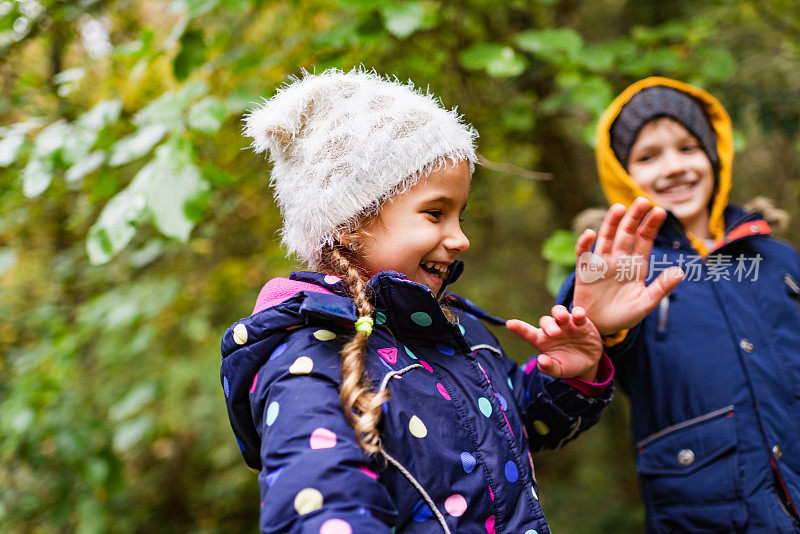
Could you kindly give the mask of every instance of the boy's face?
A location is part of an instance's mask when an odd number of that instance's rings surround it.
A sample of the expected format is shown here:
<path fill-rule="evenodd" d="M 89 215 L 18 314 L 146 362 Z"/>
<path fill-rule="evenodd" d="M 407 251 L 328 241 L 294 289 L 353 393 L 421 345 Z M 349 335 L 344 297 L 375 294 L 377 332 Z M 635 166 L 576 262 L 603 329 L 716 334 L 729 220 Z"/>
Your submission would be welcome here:
<path fill-rule="evenodd" d="M 639 186 L 660 206 L 672 212 L 684 227 L 703 240 L 711 237 L 708 225 L 708 208 L 714 188 L 714 174 L 712 165 L 697 139 L 684 127 L 673 119 L 662 117 L 649 122 L 642 128 L 631 149 L 628 166 L 628 173 Z"/>
<path fill-rule="evenodd" d="M 471 178 L 469 163 L 462 161 L 457 164 L 424 176 L 409 190 L 388 200 L 377 217 L 366 223 L 360 233 L 365 236 L 359 240 L 358 256 L 360 265 L 370 277 L 383 270 L 392 270 L 405 274 L 408 279 L 428 286 L 434 294 L 438 293 L 451 265 L 458 254 L 467 250 L 470 244 L 460 226 L 460 217 L 466 206 Z"/>

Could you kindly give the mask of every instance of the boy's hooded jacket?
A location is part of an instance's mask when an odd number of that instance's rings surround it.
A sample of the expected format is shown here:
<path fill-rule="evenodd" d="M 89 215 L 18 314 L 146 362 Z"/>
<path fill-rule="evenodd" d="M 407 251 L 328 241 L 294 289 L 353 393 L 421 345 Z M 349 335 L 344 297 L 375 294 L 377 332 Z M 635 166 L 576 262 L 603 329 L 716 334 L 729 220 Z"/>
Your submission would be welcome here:
<path fill-rule="evenodd" d="M 366 371 L 376 390 L 386 386 L 393 396 L 385 405 L 380 431 L 385 451 L 400 464 L 391 466 L 379 456 L 367 458 L 356 442 L 354 433 L 343 415 L 339 399 L 341 345 L 352 336 L 355 310 L 338 277 L 301 271 L 286 279 L 274 279 L 264 287 L 254 314 L 236 323 L 223 337 L 221 377 L 231 423 L 246 463 L 260 474 L 261 532 L 326 533 L 442 532 L 441 521 L 454 533 L 549 533 L 539 502 L 530 449 L 557 448 L 597 421 L 602 407 L 610 401 L 612 387 L 601 387 L 601 395 L 583 394 L 563 381 L 539 374 L 534 361 L 522 369 L 504 355 L 498 344 L 479 319 L 499 322 L 466 300 L 447 293 L 444 298 L 459 319 L 458 325 L 448 322 L 431 290 L 394 272 L 381 272 L 368 283 L 375 302 L 375 328 L 368 341 Z M 456 261 L 448 283 L 460 274 L 461 264 Z M 423 492 L 431 498 L 436 512 L 427 504 Z M 613 374 L 606 358 L 605 375 Z"/>
<path fill-rule="evenodd" d="M 733 150 L 730 118 L 717 100 L 701 89 L 665 78 L 649 78 L 632 85 L 615 100 L 598 123 L 597 161 L 601 183 L 609 201 L 629 205 L 636 196 L 647 196 L 618 162 L 609 144 L 609 129 L 623 105 L 642 88 L 661 85 L 681 90 L 698 100 L 706 111 L 717 138 L 720 161 L 715 192 L 710 205 L 710 229 L 715 241 L 712 247 L 685 232 L 678 220 L 669 213 L 652 250 L 648 283 L 669 265 L 681 265 L 687 276 L 645 320 L 607 350 L 615 363 L 621 385 L 631 395 L 633 435 L 649 532 L 752 532 L 779 533 L 800 531 L 791 503 L 800 504 L 800 285 L 800 257 L 788 244 L 769 236 L 771 230 L 760 214 L 728 205 Z M 574 275 L 563 286 L 558 301 L 567 304 L 572 298 Z"/>

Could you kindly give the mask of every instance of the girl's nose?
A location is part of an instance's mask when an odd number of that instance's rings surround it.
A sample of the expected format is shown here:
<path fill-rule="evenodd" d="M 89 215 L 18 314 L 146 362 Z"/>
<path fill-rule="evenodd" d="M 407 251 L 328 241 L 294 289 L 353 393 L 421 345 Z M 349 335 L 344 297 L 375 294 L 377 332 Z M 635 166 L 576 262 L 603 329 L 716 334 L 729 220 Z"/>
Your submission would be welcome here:
<path fill-rule="evenodd" d="M 445 239 L 443 243 L 446 248 L 457 253 L 463 253 L 470 247 L 470 241 L 464 233 L 459 224 L 451 234 Z"/>

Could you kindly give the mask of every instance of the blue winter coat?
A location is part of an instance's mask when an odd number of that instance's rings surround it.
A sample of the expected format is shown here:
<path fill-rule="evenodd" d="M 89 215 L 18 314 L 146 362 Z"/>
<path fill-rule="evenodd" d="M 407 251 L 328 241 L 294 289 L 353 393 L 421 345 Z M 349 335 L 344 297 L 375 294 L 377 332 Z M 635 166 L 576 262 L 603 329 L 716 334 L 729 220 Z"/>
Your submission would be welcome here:
<path fill-rule="evenodd" d="M 769 227 L 756 213 L 729 206 L 724 213 L 727 224 L 726 240 L 703 261 L 693 249 L 679 222 L 670 213 L 656 240 L 651 257 L 660 263 L 658 270 L 670 265 L 682 265 L 687 278 L 619 344 L 607 349 L 614 362 L 621 386 L 631 396 L 633 436 L 642 492 L 647 511 L 647 531 L 656 533 L 703 532 L 797 533 L 800 529 L 779 495 L 784 490 L 795 503 L 800 503 L 800 288 L 800 258 L 792 246 L 768 236 Z M 574 274 L 563 287 L 557 301 L 567 303 L 572 300 Z"/>
<path fill-rule="evenodd" d="M 374 296 L 376 325 L 367 345 L 367 373 L 377 391 L 384 382 L 393 396 L 385 405 L 380 431 L 385 449 L 430 496 L 451 532 L 484 534 L 494 532 L 546 534 L 549 530 L 538 501 L 536 481 L 529 449 L 558 448 L 596 422 L 611 396 L 611 387 L 598 397 L 588 398 L 564 382 L 540 374 L 532 364 L 523 369 L 503 355 L 497 341 L 479 320 L 498 321 L 459 296 L 445 297 L 460 320 L 450 324 L 429 289 L 394 272 L 381 272 L 368 283 Z M 442 532 L 440 524 L 421 494 L 396 466 L 387 464 L 380 456 L 367 457 L 360 449 L 340 407 L 340 348 L 352 335 L 355 309 L 338 278 L 300 271 L 291 275 L 293 281 L 315 284 L 334 294 L 303 291 L 236 323 L 223 337 L 221 377 L 232 427 L 247 465 L 259 471 L 261 532 L 325 533 Z"/>

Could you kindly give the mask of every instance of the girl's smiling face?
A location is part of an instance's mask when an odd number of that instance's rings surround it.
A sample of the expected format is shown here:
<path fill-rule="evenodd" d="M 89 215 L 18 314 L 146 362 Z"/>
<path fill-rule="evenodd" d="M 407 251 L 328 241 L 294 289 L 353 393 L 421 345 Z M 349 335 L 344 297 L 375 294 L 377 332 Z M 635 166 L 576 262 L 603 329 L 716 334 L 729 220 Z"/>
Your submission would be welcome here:
<path fill-rule="evenodd" d="M 470 244 L 460 225 L 460 217 L 466 206 L 471 178 L 469 164 L 464 160 L 454 165 L 449 164 L 420 178 L 418 182 L 407 191 L 386 201 L 378 215 L 364 223 L 357 233 L 359 246 L 357 254 L 359 266 L 371 277 L 381 271 L 391 270 L 403 273 L 410 280 L 428 286 L 434 294 L 438 293 L 449 270 L 457 255 L 467 250 Z"/>
<path fill-rule="evenodd" d="M 714 172 L 710 161 L 699 142 L 684 126 L 670 118 L 662 117 L 646 124 L 641 130 L 631 148 L 627 172 L 639 186 L 660 206 L 672 212 L 684 227 L 701 239 L 711 238 L 708 221 L 708 208 L 714 188 Z"/>

